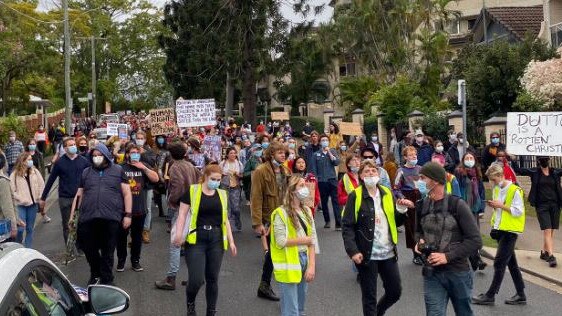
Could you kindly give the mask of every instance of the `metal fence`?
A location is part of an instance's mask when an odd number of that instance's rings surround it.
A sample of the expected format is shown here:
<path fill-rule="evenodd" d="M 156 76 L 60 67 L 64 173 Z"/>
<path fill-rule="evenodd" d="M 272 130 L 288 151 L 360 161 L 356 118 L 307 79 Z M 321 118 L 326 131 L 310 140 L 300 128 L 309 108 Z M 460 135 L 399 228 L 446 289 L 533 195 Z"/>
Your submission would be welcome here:
<path fill-rule="evenodd" d="M 530 168 L 537 167 L 537 161 L 536 156 L 517 156 L 516 161 L 516 163 L 518 163 L 520 168 Z M 550 157 L 550 167 L 557 168 L 562 168 L 562 157 Z"/>

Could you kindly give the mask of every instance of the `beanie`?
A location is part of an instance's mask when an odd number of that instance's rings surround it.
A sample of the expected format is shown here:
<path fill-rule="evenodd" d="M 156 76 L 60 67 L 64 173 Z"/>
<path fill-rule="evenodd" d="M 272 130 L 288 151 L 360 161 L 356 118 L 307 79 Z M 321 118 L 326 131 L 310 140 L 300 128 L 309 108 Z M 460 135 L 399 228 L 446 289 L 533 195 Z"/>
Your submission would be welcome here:
<path fill-rule="evenodd" d="M 446 182 L 446 173 L 445 169 L 438 164 L 434 162 L 427 162 L 422 168 L 420 172 L 420 174 L 421 174 L 437 182 L 444 185 Z"/>

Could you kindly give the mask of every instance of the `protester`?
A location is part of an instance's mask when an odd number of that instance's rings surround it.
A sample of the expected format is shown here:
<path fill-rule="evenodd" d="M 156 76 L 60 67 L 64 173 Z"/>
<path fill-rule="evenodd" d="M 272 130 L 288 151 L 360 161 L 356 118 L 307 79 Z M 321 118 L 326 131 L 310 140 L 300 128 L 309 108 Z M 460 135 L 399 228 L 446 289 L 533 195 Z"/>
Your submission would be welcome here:
<path fill-rule="evenodd" d="M 305 159 L 302 157 L 297 157 L 294 162 L 291 170 L 293 175 L 296 175 L 304 178 L 308 188 L 310 192 L 310 197 L 305 200 L 305 205 L 310 208 L 312 213 L 313 217 L 315 216 L 315 211 L 320 202 L 320 192 L 317 180 L 314 174 L 307 172 L 307 165 Z M 314 191 L 309 189 L 314 186 Z"/>
<path fill-rule="evenodd" d="M 415 132 L 415 140 L 413 146 L 417 151 L 418 165 L 421 166 L 430 161 L 434 150 L 431 144 L 427 141 L 425 136 L 421 129 L 420 129 Z"/>
<path fill-rule="evenodd" d="M 348 155 L 345 161 L 348 171 L 341 179 L 338 184 L 338 201 L 339 205 L 343 207 L 346 205 L 349 194 L 355 190 L 359 185 L 359 172 L 361 161 L 361 157 L 357 155 Z"/>
<path fill-rule="evenodd" d="M 329 135 L 328 133 L 329 141 L 329 148 L 338 150 L 337 149 L 339 148 L 340 144 L 343 140 L 343 136 L 340 132 L 338 124 L 337 124 L 333 122 L 329 124 Z"/>
<path fill-rule="evenodd" d="M 392 188 L 392 185 L 390 181 L 390 178 L 386 170 L 383 168 L 377 163 L 376 162 L 380 180 L 380 184 L 388 188 Z M 376 152 L 373 148 L 369 147 L 365 147 L 361 152 L 361 156 L 362 160 L 366 160 L 370 159 L 374 161 L 378 161 Z"/>
<path fill-rule="evenodd" d="M 525 208 L 523 198 L 523 192 L 521 188 L 505 179 L 503 169 L 499 164 L 492 164 L 485 174 L 494 185 L 492 192 L 492 199 L 486 202 L 494 210 L 492 215 L 490 236 L 499 243 L 494 261 L 494 275 L 488 291 L 472 298 L 472 303 L 480 305 L 493 305 L 495 302 L 495 297 L 498 293 L 505 274 L 506 267 L 508 267 L 516 289 L 516 294 L 504 302 L 509 305 L 525 305 L 527 302 L 524 290 L 525 286 L 517 261 L 515 253 L 515 247 L 518 235 L 524 233 L 525 219 Z"/>
<path fill-rule="evenodd" d="M 43 125 L 39 125 L 37 130 L 34 135 L 34 139 L 37 145 L 37 150 L 42 154 L 44 155 L 48 144 L 49 142 L 49 138 L 48 134 L 45 130 Z"/>
<path fill-rule="evenodd" d="M 233 147 L 228 147 L 226 153 L 227 159 L 222 161 L 219 165 L 222 171 L 221 188 L 228 193 L 228 210 L 229 218 L 234 222 L 235 232 L 242 232 L 242 226 L 240 210 L 241 197 L 242 193 L 241 186 L 241 179 L 243 174 L 244 168 L 237 156 L 237 150 Z"/>
<path fill-rule="evenodd" d="M 310 171 L 317 176 L 320 193 L 321 201 L 325 224 L 323 228 L 330 228 L 330 216 L 329 212 L 328 199 L 331 199 L 332 207 L 336 230 L 341 230 L 341 215 L 338 203 L 337 189 L 338 181 L 335 169 L 340 163 L 340 158 L 336 151 L 336 150 L 329 148 L 329 137 L 325 134 L 320 137 L 320 142 L 322 149 L 314 154 L 309 164 Z"/>
<path fill-rule="evenodd" d="M 530 205 L 536 208 L 540 228 L 543 232 L 543 245 L 541 249 L 540 259 L 544 260 L 553 268 L 557 266 L 557 262 L 554 256 L 554 231 L 559 229 L 560 216 L 562 205 L 562 188 L 561 184 L 562 173 L 562 169 L 549 167 L 550 157 L 546 156 L 539 156 L 537 159 L 537 168 L 517 168 L 516 171 L 519 175 L 525 176 L 529 176 L 531 181 L 531 187 L 528 198 Z"/>
<path fill-rule="evenodd" d="M 445 151 L 443 142 L 439 140 L 436 140 L 433 145 L 435 150 L 433 154 L 432 155 L 432 159 L 437 156 L 440 160 L 442 159 L 444 163 L 446 160 L 446 153 Z"/>
<path fill-rule="evenodd" d="M 314 130 L 314 129 L 311 125 L 309 121 L 306 121 L 305 123 L 305 127 L 304 127 L 302 132 L 303 140 L 306 136 L 306 138 L 310 138 L 311 134 Z"/>
<path fill-rule="evenodd" d="M 499 132 L 492 132 L 490 135 L 490 143 L 483 149 L 482 154 L 482 164 L 485 171 L 492 163 L 496 161 L 499 151 L 505 151 L 505 144 L 501 143 L 500 136 Z"/>
<path fill-rule="evenodd" d="M 136 132 L 135 142 L 139 147 L 141 155 L 141 159 L 140 161 L 154 171 L 158 169 L 158 158 L 156 153 L 155 153 L 147 142 L 147 140 L 152 139 L 143 131 L 140 130 Z M 152 205 L 154 194 L 154 184 L 148 181 L 143 189 L 146 190 L 146 201 L 145 205 L 146 209 L 146 216 L 144 225 L 142 233 L 142 239 L 143 243 L 150 243 L 150 234 L 152 223 Z"/>
<path fill-rule="evenodd" d="M 269 228 L 271 217 L 271 213 L 282 204 L 282 200 L 287 188 L 287 182 L 291 172 L 283 166 L 286 156 L 286 149 L 282 144 L 275 142 L 266 151 L 265 163 L 259 165 L 252 175 L 251 206 L 252 225 L 257 235 L 266 236 L 267 244 L 271 244 Z M 273 269 L 270 252 L 266 250 L 262 272 L 261 281 L 257 293 L 258 297 L 274 301 L 279 301 L 271 286 L 271 280 Z"/>
<path fill-rule="evenodd" d="M 251 184 L 252 175 L 253 171 L 263 162 L 263 149 L 261 144 L 254 144 L 251 149 L 249 158 L 244 166 L 243 173 L 243 180 L 242 178 L 244 189 L 245 197 L 247 201 L 248 205 L 250 205 L 251 195 L 251 190 L 252 182 Z"/>
<path fill-rule="evenodd" d="M 58 203 L 61 215 L 63 237 L 66 246 L 68 238 L 68 224 L 70 217 L 72 203 L 77 192 L 83 170 L 90 166 L 90 160 L 77 154 L 77 148 L 74 138 L 65 138 L 62 144 L 66 153 L 59 158 L 51 168 L 51 172 L 47 181 L 39 202 L 40 209 L 44 209 L 46 201 L 53 185 L 58 177 Z"/>
<path fill-rule="evenodd" d="M 87 160 L 87 155 L 88 155 L 90 150 L 89 146 L 88 141 L 85 136 L 82 136 L 78 138 L 77 137 L 76 142 L 77 146 L 79 155 L 80 155 L 86 158 Z"/>
<path fill-rule="evenodd" d="M 398 169 L 398 165 L 395 159 L 396 155 L 392 152 L 389 152 L 384 155 L 384 162 L 382 168 L 388 173 L 390 182 L 391 184 L 395 183 L 397 173 Z"/>
<path fill-rule="evenodd" d="M 445 184 L 446 193 L 450 195 L 454 195 L 458 197 L 461 197 L 461 193 L 458 180 L 456 176 L 448 172 L 447 171 L 446 178 L 446 186 Z M 432 156 L 432 160 L 430 161 L 437 163 L 444 168 L 445 164 L 445 160 L 444 156 L 436 153 L 435 152 Z"/>
<path fill-rule="evenodd" d="M 15 131 L 9 131 L 9 139 L 8 143 L 4 146 L 4 153 L 6 157 L 8 166 L 7 175 L 10 176 L 15 165 L 20 155 L 25 151 L 23 145 L 21 141 L 17 139 Z"/>
<path fill-rule="evenodd" d="M 10 176 L 10 184 L 12 195 L 18 211 L 18 217 L 26 225 L 18 227 L 17 237 L 17 241 L 24 244 L 24 247 L 31 248 L 33 241 L 33 234 L 36 216 L 38 212 L 38 201 L 44 188 L 45 184 L 40 172 L 34 166 L 32 156 L 28 153 L 22 153 L 18 158 L 13 168 L 13 172 Z M 25 228 L 25 241 L 23 236 Z"/>
<path fill-rule="evenodd" d="M 408 207 L 413 208 L 414 203 L 405 199 L 400 199 L 395 202 L 392 191 L 388 188 L 379 184 L 378 168 L 373 160 L 364 160 L 358 172 L 360 185 L 350 193 L 343 211 L 343 229 L 342 234 L 346 251 L 358 270 L 362 295 L 363 315 L 367 316 L 376 315 L 382 315 L 394 304 L 398 301 L 401 295 L 401 283 L 397 260 L 397 250 L 398 236 L 397 227 L 403 224 L 403 215 Z M 385 293 L 377 303 L 377 273 L 381 277 Z"/>
<path fill-rule="evenodd" d="M 311 193 L 302 177 L 294 176 L 289 179 L 286 193 L 284 198 L 283 205 L 274 210 L 271 216 L 272 232 L 270 246 L 275 278 L 281 289 L 281 315 L 285 316 L 300 315 L 305 315 L 305 308 L 307 288 L 307 283 L 313 282 L 315 275 L 315 266 L 318 241 L 312 211 L 306 206 L 304 201 L 310 197 Z"/>
<path fill-rule="evenodd" d="M 500 164 L 503 167 L 505 179 L 512 182 L 513 183 L 517 184 L 518 183 L 516 175 L 514 170 L 512 167 L 507 154 L 505 150 L 497 150 L 496 157 L 496 161 L 492 162 Z"/>
<path fill-rule="evenodd" d="M 309 169 L 317 176 L 314 169 L 313 171 L 310 167 L 312 165 L 314 157 L 314 154 L 322 149 L 320 143 L 320 136 L 318 132 L 316 131 L 312 131 L 311 134 L 309 143 L 305 150 L 304 157 L 308 165 L 309 165 Z"/>
<path fill-rule="evenodd" d="M 26 152 L 32 156 L 32 158 L 34 166 L 40 173 L 43 178 L 45 177 L 45 167 L 43 154 L 39 151 L 37 149 L 37 143 L 34 139 L 30 139 L 26 142 L 25 147 L 25 152 Z"/>
<path fill-rule="evenodd" d="M 445 168 L 449 173 L 454 173 L 455 168 L 461 163 L 461 159 L 464 155 L 464 142 L 466 141 L 467 152 L 471 152 L 473 153 L 476 151 L 471 147 L 469 146 L 468 141 L 465 140 L 463 133 L 459 132 L 456 137 L 456 141 L 452 144 L 447 152 L 446 159 L 446 164 Z"/>
<path fill-rule="evenodd" d="M 383 145 L 379 142 L 378 134 L 375 132 L 373 132 L 369 141 L 366 146 L 368 148 L 373 148 L 376 153 L 375 161 L 377 165 L 378 166 L 382 165 L 382 156 L 384 153 L 383 149 Z"/>
<path fill-rule="evenodd" d="M 479 230 L 467 204 L 458 197 L 446 194 L 445 190 L 446 176 L 446 170 L 438 164 L 429 161 L 420 171 L 420 181 L 426 183 L 422 192 L 427 196 L 416 204 L 416 242 L 415 251 L 422 258 L 424 265 L 422 271 L 424 286 L 424 296 L 426 311 L 426 315 L 443 316 L 447 314 L 447 307 L 449 298 L 457 315 L 473 315 L 470 299 L 473 285 L 473 275 L 466 259 L 483 245 Z"/>
<path fill-rule="evenodd" d="M 158 174 L 141 161 L 141 147 L 135 144 L 130 144 L 126 146 L 125 161 L 122 167 L 129 184 L 132 198 L 132 214 L 130 227 L 120 229 L 117 238 L 117 258 L 118 256 L 116 271 L 123 273 L 127 256 L 127 242 L 130 231 L 131 241 L 131 246 L 130 260 L 133 271 L 139 272 L 144 270 L 140 264 L 140 258 L 142 246 L 142 236 L 146 213 L 147 193 L 146 186 L 149 182 L 156 183 L 159 179 Z"/>
<path fill-rule="evenodd" d="M 444 151 L 442 151 L 446 154 L 449 150 L 457 141 L 457 132 L 456 134 L 454 130 L 449 130 L 447 134 L 447 140 L 443 143 L 444 147 Z"/>
<path fill-rule="evenodd" d="M 170 160 L 170 154 L 167 148 L 167 144 L 166 137 L 162 135 L 158 135 L 156 138 L 156 144 L 155 153 L 157 156 L 157 172 L 159 176 L 159 180 L 156 184 L 154 190 L 154 201 L 159 211 L 159 217 L 165 217 L 165 211 L 163 203 L 163 199 L 166 195 L 166 187 L 164 175 L 166 163 Z"/>
<path fill-rule="evenodd" d="M 340 158 L 340 162 L 338 166 L 338 180 L 341 180 L 342 178 L 348 171 L 346 164 L 346 159 L 349 155 L 353 155 L 359 147 L 359 138 L 357 137 L 350 147 L 349 147 L 345 141 L 341 141 L 337 149 L 337 152 Z"/>
<path fill-rule="evenodd" d="M 0 149 L 0 201 L 3 201 L 0 204 L 0 220 L 10 220 L 10 238 L 5 241 L 10 241 L 14 240 L 17 236 L 17 228 L 19 221 L 17 217 L 18 216 L 16 212 L 17 210 L 13 202 L 10 179 L 4 172 L 6 165 L 6 158 L 3 152 Z"/>

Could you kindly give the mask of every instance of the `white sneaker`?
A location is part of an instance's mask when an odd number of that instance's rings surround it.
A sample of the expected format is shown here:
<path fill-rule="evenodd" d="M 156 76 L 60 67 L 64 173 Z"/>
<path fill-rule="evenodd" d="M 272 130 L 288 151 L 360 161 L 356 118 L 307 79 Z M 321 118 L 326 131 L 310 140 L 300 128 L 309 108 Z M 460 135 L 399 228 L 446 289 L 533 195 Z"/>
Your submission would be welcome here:
<path fill-rule="evenodd" d="M 43 223 L 49 223 L 51 222 L 51 218 L 49 216 L 45 215 L 43 215 Z"/>

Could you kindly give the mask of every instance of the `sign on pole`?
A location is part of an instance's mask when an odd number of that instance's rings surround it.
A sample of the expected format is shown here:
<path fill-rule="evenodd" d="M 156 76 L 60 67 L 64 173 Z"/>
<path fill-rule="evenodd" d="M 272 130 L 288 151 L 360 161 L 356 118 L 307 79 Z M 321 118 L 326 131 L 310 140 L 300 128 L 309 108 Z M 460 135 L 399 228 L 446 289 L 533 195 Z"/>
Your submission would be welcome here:
<path fill-rule="evenodd" d="M 182 128 L 189 127 L 196 127 L 214 125 L 216 124 L 216 108 L 214 99 L 204 99 L 184 100 L 180 98 L 176 102 L 176 110 L 177 126 Z"/>
<path fill-rule="evenodd" d="M 359 136 L 363 135 L 361 124 L 356 122 L 338 122 L 339 126 L 340 132 L 342 135 L 346 135 Z"/>
<path fill-rule="evenodd" d="M 511 112 L 507 114 L 506 146 L 508 153 L 516 155 L 547 156 L 562 156 L 562 112 Z"/>
<path fill-rule="evenodd" d="M 288 121 L 289 119 L 289 113 L 287 112 L 271 112 L 271 119 L 274 121 Z"/>
<path fill-rule="evenodd" d="M 175 133 L 177 129 L 176 121 L 175 112 L 173 108 L 165 108 L 163 109 L 151 109 L 149 112 L 151 131 L 151 135 L 166 135 Z"/>
<path fill-rule="evenodd" d="M 112 123 L 108 123 L 107 126 L 107 135 L 110 136 L 119 136 L 120 138 L 127 139 L 128 125 L 126 124 Z"/>

